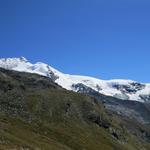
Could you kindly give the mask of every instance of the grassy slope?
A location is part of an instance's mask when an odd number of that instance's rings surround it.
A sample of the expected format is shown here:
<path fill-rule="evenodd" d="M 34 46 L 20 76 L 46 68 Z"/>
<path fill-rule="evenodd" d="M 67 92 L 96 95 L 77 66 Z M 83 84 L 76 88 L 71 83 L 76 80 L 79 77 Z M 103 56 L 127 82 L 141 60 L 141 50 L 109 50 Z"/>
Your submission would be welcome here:
<path fill-rule="evenodd" d="M 82 94 L 71 92 L 64 90 L 52 82 L 50 79 L 36 75 L 31 74 L 8 71 L 1 69 L 0 72 L 0 139 L 0 149 L 4 150 L 7 149 L 22 149 L 20 148 L 37 150 L 100 150 L 146 150 L 150 149 L 150 145 L 148 141 L 142 139 L 140 134 L 139 129 L 149 133 L 149 129 L 130 120 L 124 120 L 118 116 L 112 114 L 110 115 L 105 109 L 102 104 L 95 99 Z M 135 130 L 135 134 L 131 133 L 129 129 L 133 126 Z"/>

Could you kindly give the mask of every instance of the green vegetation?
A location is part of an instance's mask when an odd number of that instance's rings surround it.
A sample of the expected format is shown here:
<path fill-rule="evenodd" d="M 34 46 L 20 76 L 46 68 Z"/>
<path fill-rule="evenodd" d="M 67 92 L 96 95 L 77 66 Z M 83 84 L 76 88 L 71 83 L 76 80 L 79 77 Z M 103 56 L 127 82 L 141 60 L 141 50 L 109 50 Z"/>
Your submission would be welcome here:
<path fill-rule="evenodd" d="M 50 150 L 150 150 L 150 129 L 148 126 L 140 124 L 127 118 L 123 118 L 106 110 L 101 102 L 94 98 L 89 96 L 68 91 L 63 89 L 54 83 L 48 78 L 33 74 L 22 73 L 0 69 L 0 150 Z"/>

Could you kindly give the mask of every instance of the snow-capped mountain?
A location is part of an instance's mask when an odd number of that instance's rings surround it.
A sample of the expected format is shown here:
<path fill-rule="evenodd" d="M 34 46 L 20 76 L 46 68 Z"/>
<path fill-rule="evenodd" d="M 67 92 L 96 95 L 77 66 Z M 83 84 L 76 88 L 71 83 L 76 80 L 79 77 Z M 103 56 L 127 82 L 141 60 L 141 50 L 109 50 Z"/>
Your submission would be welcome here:
<path fill-rule="evenodd" d="M 116 97 L 123 100 L 133 100 L 143 102 L 150 102 L 150 84 L 145 84 L 130 80 L 103 80 L 85 76 L 73 75 L 65 74 L 44 63 L 38 62 L 34 64 L 30 63 L 26 58 L 22 57 L 20 58 L 4 58 L 0 59 L 0 67 L 7 69 L 12 70 L 23 72 L 34 73 L 49 77 L 55 82 L 64 88 L 68 90 L 72 90 L 76 92 L 84 92 L 84 90 L 88 90 L 91 89 L 102 94 L 110 96 Z"/>

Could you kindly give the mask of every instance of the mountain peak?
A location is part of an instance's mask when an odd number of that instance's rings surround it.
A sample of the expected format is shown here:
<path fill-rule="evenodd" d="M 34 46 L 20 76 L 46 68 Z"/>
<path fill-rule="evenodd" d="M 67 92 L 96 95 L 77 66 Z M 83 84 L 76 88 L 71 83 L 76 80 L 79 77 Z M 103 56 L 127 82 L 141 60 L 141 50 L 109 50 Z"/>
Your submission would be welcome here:
<path fill-rule="evenodd" d="M 28 61 L 25 57 L 21 56 L 19 59 L 22 61 L 27 62 Z"/>

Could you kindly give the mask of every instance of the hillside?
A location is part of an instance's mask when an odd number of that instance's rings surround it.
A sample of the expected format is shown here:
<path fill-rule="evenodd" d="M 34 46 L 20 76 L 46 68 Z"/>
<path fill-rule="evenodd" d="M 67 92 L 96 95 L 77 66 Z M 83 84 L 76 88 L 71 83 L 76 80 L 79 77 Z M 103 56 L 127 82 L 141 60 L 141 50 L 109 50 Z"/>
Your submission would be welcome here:
<path fill-rule="evenodd" d="M 123 117 L 110 110 L 106 110 L 104 105 L 102 103 L 106 97 L 102 97 L 102 100 L 84 94 L 65 90 L 55 83 L 49 78 L 35 74 L 32 74 L 7 70 L 0 68 L 0 140 L 0 149 L 5 150 L 10 150 L 14 149 L 18 150 L 150 150 L 150 130 L 149 125 L 145 125 L 127 117 Z"/>

